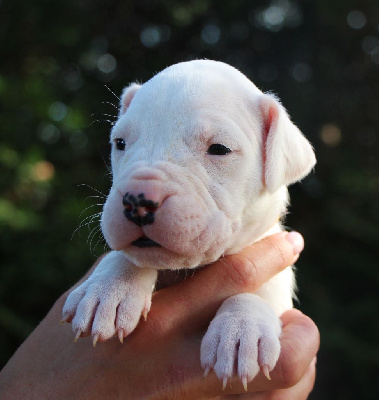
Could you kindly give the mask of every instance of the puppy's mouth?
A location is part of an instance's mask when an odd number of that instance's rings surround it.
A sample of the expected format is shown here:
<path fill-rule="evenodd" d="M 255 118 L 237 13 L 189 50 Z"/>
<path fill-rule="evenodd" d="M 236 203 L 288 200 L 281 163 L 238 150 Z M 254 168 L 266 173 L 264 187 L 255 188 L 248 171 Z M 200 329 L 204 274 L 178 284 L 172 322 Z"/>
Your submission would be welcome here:
<path fill-rule="evenodd" d="M 146 236 L 143 236 L 138 239 L 132 242 L 132 246 L 133 245 L 140 248 L 146 248 L 157 247 L 161 247 L 161 245 Z"/>

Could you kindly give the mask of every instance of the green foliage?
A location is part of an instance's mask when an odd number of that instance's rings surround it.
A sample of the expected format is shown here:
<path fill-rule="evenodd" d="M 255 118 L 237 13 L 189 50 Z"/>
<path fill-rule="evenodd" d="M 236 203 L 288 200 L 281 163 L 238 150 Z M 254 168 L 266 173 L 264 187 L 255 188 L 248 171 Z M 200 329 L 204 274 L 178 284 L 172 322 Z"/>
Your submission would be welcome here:
<path fill-rule="evenodd" d="M 51 0 L 1 0 L 0 5 L 0 38 L 1 48 L 0 75 L 0 235 L 0 323 L 1 363 L 5 362 L 48 310 L 59 295 L 69 288 L 105 249 L 98 227 L 99 212 L 110 185 L 108 166 L 108 132 L 117 113 L 118 95 L 126 84 L 135 80 L 144 82 L 156 72 L 173 63 L 194 58 L 212 58 L 230 63 L 245 73 L 262 89 L 277 93 L 297 124 L 315 146 L 318 162 L 314 174 L 291 189 L 292 205 L 286 224 L 304 233 L 307 247 L 298 264 L 300 307 L 315 320 L 321 331 L 322 344 L 318 364 L 318 382 L 311 399 L 375 399 L 379 390 L 376 377 L 379 371 L 378 322 L 377 318 L 379 273 L 377 267 L 379 210 L 378 139 L 379 103 L 379 5 L 376 0 L 322 1 L 290 0 L 221 0 L 138 0 Z"/>

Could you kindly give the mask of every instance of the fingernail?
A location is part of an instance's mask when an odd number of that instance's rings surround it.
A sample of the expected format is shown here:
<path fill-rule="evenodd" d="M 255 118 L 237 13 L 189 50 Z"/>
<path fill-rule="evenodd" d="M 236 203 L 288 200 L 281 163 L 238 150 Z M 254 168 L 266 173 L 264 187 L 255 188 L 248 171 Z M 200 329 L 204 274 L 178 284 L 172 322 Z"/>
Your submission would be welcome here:
<path fill-rule="evenodd" d="M 295 231 L 291 231 L 293 232 L 289 232 L 286 236 L 286 239 L 290 242 L 293 248 L 294 254 L 294 255 L 298 255 L 304 248 L 304 240 L 301 234 Z"/>

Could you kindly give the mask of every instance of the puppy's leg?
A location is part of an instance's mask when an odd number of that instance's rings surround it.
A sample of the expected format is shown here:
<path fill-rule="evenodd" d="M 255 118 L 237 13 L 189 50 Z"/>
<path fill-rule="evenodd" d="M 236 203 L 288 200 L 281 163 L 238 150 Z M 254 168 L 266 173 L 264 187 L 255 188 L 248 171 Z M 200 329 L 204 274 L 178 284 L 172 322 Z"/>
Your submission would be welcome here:
<path fill-rule="evenodd" d="M 103 258 L 91 276 L 83 283 L 69 294 L 63 309 L 63 321 L 72 322 L 72 326 L 76 340 L 81 336 L 87 336 L 92 334 L 94 346 L 99 341 L 105 341 L 117 333 L 120 341 L 134 330 L 141 316 L 146 317 L 151 305 L 151 297 L 158 271 L 147 268 L 139 268 L 130 263 L 121 252 L 113 251 Z"/>
<path fill-rule="evenodd" d="M 275 366 L 280 354 L 280 344 L 279 339 L 281 332 L 281 322 L 271 307 L 261 298 L 254 294 L 245 293 L 233 296 L 224 301 L 210 325 L 201 345 L 201 363 L 206 372 L 213 368 L 218 378 L 222 380 L 224 388 L 228 380 L 237 372 L 246 390 L 247 383 L 253 380 L 261 369 L 269 380 L 269 373 Z M 236 364 L 238 371 L 233 371 Z"/>

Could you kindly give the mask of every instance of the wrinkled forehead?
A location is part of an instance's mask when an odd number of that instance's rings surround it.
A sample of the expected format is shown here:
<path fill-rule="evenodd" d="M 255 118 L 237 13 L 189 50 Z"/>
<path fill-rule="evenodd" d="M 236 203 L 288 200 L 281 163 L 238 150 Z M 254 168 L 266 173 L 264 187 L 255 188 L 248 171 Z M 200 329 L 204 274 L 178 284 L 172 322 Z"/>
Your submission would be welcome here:
<path fill-rule="evenodd" d="M 195 112 L 201 109 L 208 109 L 217 110 L 228 113 L 245 106 L 259 91 L 252 82 L 234 68 L 221 63 L 213 62 L 196 61 L 196 62 L 178 64 L 168 68 L 157 75 L 143 85 L 136 95 L 130 107 L 137 108 L 140 113 L 147 109 L 156 114 L 170 114 L 183 117 L 191 112 Z"/>

